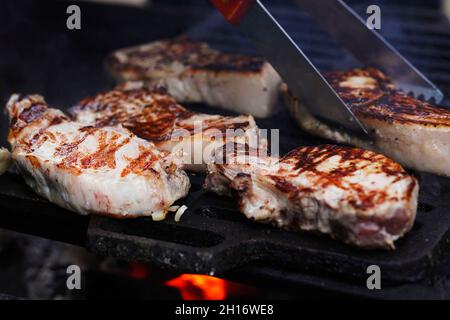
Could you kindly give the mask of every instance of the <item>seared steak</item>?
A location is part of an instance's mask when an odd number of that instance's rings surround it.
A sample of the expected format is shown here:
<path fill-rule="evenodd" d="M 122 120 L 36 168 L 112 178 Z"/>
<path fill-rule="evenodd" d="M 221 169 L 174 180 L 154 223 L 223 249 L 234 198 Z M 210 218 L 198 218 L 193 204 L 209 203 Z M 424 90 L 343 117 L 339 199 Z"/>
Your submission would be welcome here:
<path fill-rule="evenodd" d="M 233 194 L 237 200 L 241 211 L 247 218 L 288 230 L 296 231 L 303 230 L 324 233 L 350 244 L 366 248 L 380 248 L 393 249 L 395 241 L 411 229 L 416 215 L 418 191 L 418 182 L 398 164 L 384 156 L 373 152 L 354 148 L 326 145 L 299 148 L 280 159 L 250 155 L 248 150 L 241 149 L 228 145 L 221 154 L 217 153 L 215 163 L 208 164 L 209 174 L 204 187 L 219 194 Z"/>
<path fill-rule="evenodd" d="M 8 140 L 12 148 L 12 159 L 28 185 L 39 194 L 58 205 L 81 214 L 97 214 L 120 218 L 147 216 L 160 219 L 174 202 L 187 194 L 190 184 L 186 173 L 179 169 L 176 162 L 155 147 L 152 143 L 139 138 L 128 130 L 120 127 L 105 127 L 99 128 L 88 126 L 72 121 L 59 110 L 49 108 L 41 96 L 33 95 L 27 96 L 13 95 L 6 106 L 11 121 Z"/>
<path fill-rule="evenodd" d="M 327 78 L 333 87 L 349 106 L 358 118 L 371 132 L 374 138 L 374 145 L 367 144 L 363 141 L 344 132 L 333 129 L 310 114 L 305 107 L 284 88 L 288 106 L 302 128 L 311 133 L 339 142 L 375 150 L 383 153 L 407 167 L 414 169 L 442 175 L 450 176 L 450 161 L 448 161 L 450 154 L 450 111 L 411 97 L 396 89 L 393 83 L 379 70 L 371 69 L 358 69 L 345 72 L 334 72 L 327 74 Z"/>
<path fill-rule="evenodd" d="M 150 88 L 136 82 L 124 84 L 114 90 L 84 99 L 76 105 L 70 111 L 76 121 L 89 125 L 99 126 L 110 125 L 121 125 L 130 130 L 141 138 L 154 142 L 159 149 L 176 153 L 184 159 L 183 163 L 187 169 L 200 171 L 206 169 L 205 164 L 209 162 L 215 150 L 227 141 L 247 143 L 262 150 L 266 149 L 268 142 L 264 139 L 258 140 L 259 131 L 253 117 L 249 115 L 242 115 L 234 117 L 196 113 L 188 110 L 181 106 L 160 87 Z"/>
<path fill-rule="evenodd" d="M 211 48 L 205 43 L 193 41 L 183 37 L 170 40 L 162 40 L 139 46 L 119 50 L 111 54 L 106 61 L 107 68 L 118 81 L 146 81 L 152 86 L 156 83 L 163 84 L 167 87 L 171 96 L 181 103 L 204 103 L 240 113 L 247 113 L 259 117 L 267 117 L 273 112 L 277 98 L 281 81 L 279 76 L 270 64 L 259 58 L 239 55 L 225 54 Z"/>

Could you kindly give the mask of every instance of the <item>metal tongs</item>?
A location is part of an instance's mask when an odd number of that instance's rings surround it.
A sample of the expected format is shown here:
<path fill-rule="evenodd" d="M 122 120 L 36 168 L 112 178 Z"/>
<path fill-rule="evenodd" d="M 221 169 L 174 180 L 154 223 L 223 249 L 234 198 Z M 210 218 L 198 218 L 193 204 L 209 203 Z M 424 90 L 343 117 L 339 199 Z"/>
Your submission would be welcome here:
<path fill-rule="evenodd" d="M 258 51 L 270 62 L 287 84 L 294 95 L 299 98 L 314 116 L 341 127 L 370 141 L 371 139 L 366 129 L 290 36 L 276 20 L 260 0 L 211 0 L 217 9 L 223 14 L 227 21 L 239 27 L 253 43 Z M 442 92 L 375 31 L 368 28 L 363 20 L 349 7 L 342 0 L 294 0 L 305 8 L 332 36 L 362 63 L 367 66 L 378 68 L 387 74 L 400 89 L 412 95 L 426 99 L 434 99 L 437 104 L 443 100 Z"/>

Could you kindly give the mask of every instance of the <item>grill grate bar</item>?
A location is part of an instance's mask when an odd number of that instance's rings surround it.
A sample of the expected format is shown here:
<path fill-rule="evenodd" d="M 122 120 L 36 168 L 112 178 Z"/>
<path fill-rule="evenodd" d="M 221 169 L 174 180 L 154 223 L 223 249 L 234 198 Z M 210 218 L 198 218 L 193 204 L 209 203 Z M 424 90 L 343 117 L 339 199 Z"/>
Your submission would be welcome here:
<path fill-rule="evenodd" d="M 443 90 L 445 96 L 450 96 L 450 43 L 450 25 L 437 8 L 424 8 L 416 6 L 406 8 L 400 5 L 390 5 L 383 5 L 383 28 L 381 33 L 407 58 Z M 270 8 L 274 15 L 286 29 L 318 68 L 323 71 L 356 67 L 361 65 L 343 50 L 326 32 L 322 31 L 312 19 L 298 7 L 286 5 L 271 5 Z M 214 13 L 203 23 L 196 27 L 193 37 L 205 41 L 222 50 L 229 52 L 239 52 L 245 54 L 255 54 L 254 49 L 244 37 L 234 28 L 227 25 L 220 16 Z M 354 7 L 357 12 L 364 13 L 366 6 L 359 4 Z"/>

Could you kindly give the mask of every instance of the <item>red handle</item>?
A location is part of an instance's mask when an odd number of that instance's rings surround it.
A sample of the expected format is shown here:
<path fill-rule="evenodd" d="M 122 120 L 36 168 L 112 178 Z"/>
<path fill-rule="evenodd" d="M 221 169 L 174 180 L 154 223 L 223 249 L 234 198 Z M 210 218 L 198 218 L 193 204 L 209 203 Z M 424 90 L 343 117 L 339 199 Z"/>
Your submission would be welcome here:
<path fill-rule="evenodd" d="M 242 19 L 253 4 L 255 0 L 211 0 L 213 4 L 222 14 L 229 22 L 233 24 L 237 24 Z"/>

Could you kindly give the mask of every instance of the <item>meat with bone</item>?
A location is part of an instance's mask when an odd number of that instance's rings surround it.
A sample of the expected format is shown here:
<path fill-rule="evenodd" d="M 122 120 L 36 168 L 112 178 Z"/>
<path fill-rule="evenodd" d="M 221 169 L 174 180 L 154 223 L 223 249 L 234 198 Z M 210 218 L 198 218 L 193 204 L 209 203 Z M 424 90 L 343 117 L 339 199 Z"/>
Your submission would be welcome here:
<path fill-rule="evenodd" d="M 215 162 L 208 165 L 209 174 L 204 187 L 219 194 L 232 194 L 236 197 L 240 210 L 247 218 L 293 231 L 303 230 L 319 232 L 363 248 L 378 248 L 393 249 L 395 241 L 411 229 L 416 215 L 418 191 L 418 182 L 398 164 L 384 156 L 370 151 L 345 147 L 327 145 L 297 148 L 281 159 L 257 156 L 237 145 L 226 145 L 221 153 L 217 153 Z"/>
<path fill-rule="evenodd" d="M 168 157 L 151 143 L 137 137 L 128 130 L 121 127 L 107 127 L 97 128 L 72 121 L 59 110 L 49 108 L 42 97 L 37 95 L 23 96 L 13 94 L 7 105 L 10 121 L 10 129 L 8 140 L 12 148 L 12 159 L 28 185 L 38 193 L 57 205 L 82 214 L 92 214 L 105 215 L 117 218 L 127 218 L 143 216 L 151 216 L 159 219 L 176 200 L 185 196 L 190 186 L 186 173 L 178 168 L 176 160 Z"/>
<path fill-rule="evenodd" d="M 130 82 L 122 85 L 114 90 L 84 99 L 76 105 L 70 111 L 76 121 L 89 125 L 99 126 L 120 124 L 142 138 L 154 142 L 159 149 L 175 153 L 182 157 L 186 169 L 201 171 L 206 169 L 205 164 L 209 162 L 216 149 L 220 147 L 227 141 L 246 143 L 265 152 L 267 148 L 267 140 L 259 137 L 259 130 L 253 117 L 249 115 L 243 115 L 232 117 L 203 114 L 190 111 L 181 106 L 160 87 L 149 88 L 138 82 Z"/>
<path fill-rule="evenodd" d="M 119 81 L 145 81 L 151 84 L 162 82 L 168 89 L 171 96 L 181 103 L 204 103 L 240 113 L 247 113 L 259 117 L 268 117 L 274 110 L 281 81 L 278 75 L 271 65 L 259 58 L 239 55 L 225 54 L 211 48 L 205 43 L 193 41 L 183 37 L 170 40 L 162 40 L 139 46 L 119 50 L 113 53 L 107 58 L 106 65 L 111 74 Z"/>
<path fill-rule="evenodd" d="M 376 150 L 383 153 L 407 167 L 436 174 L 450 176 L 450 163 L 448 159 L 450 155 L 450 111 L 411 97 L 396 89 L 393 83 L 379 70 L 370 68 L 368 69 L 357 69 L 346 72 L 332 72 L 327 75 L 327 79 L 343 100 L 347 103 L 358 118 L 372 133 L 374 140 L 374 145 L 367 144 L 362 140 L 343 131 L 333 129 L 310 114 L 304 106 L 284 88 L 287 104 L 299 124 L 304 130 L 316 135 L 339 142 Z"/>

